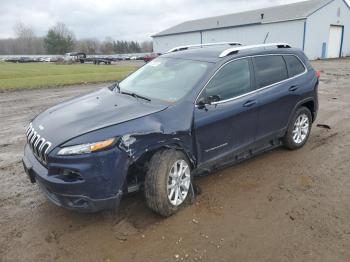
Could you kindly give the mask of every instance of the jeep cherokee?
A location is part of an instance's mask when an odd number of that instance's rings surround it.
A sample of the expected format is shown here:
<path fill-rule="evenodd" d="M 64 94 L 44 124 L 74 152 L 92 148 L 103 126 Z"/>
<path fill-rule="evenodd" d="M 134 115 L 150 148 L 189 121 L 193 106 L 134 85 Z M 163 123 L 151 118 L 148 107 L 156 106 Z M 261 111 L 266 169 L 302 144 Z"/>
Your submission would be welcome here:
<path fill-rule="evenodd" d="M 281 145 L 289 149 L 300 149 L 307 141 L 318 110 L 318 99 L 317 94 L 319 73 L 314 70 L 303 52 L 283 43 L 250 46 L 230 45 L 212 45 L 175 48 L 145 65 L 119 83 L 65 102 L 48 109 L 34 118 L 26 129 L 27 140 L 22 161 L 32 183 L 37 182 L 50 200 L 61 207 L 84 211 L 94 211 L 116 207 L 122 195 L 143 189 L 148 207 L 164 216 L 172 215 L 194 195 L 192 183 L 193 176 L 207 174 L 216 169 L 236 163 Z"/>

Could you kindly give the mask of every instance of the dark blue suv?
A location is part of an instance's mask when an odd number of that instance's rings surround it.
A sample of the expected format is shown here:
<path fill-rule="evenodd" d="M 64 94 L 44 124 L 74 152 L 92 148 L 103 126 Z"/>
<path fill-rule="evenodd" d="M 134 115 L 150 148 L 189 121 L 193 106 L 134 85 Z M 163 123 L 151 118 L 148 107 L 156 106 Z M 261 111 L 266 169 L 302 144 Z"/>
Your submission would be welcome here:
<path fill-rule="evenodd" d="M 207 174 L 214 170 L 243 160 L 281 145 L 291 149 L 298 149 L 305 144 L 310 134 L 311 126 L 317 115 L 318 105 L 317 91 L 319 74 L 311 66 L 303 52 L 286 44 L 279 43 L 250 46 L 240 46 L 236 44 L 231 46 L 217 45 L 176 48 L 147 64 L 117 84 L 54 106 L 35 117 L 26 130 L 27 140 L 23 160 L 24 167 L 32 182 L 37 182 L 50 200 L 59 206 L 82 211 L 93 211 L 116 207 L 122 195 L 142 189 L 149 207 L 163 216 L 171 215 L 192 198 L 194 192 L 192 184 L 192 176 Z"/>

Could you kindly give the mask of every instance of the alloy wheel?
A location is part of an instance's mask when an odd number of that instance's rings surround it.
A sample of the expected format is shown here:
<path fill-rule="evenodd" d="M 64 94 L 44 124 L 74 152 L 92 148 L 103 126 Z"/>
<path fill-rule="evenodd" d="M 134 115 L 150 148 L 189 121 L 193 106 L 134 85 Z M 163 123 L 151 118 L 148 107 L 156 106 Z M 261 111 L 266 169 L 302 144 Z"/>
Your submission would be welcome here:
<path fill-rule="evenodd" d="M 304 142 L 309 132 L 309 127 L 310 125 L 308 116 L 306 114 L 302 114 L 298 116 L 294 124 L 292 135 L 293 136 L 293 140 L 296 144 L 300 144 Z"/>
<path fill-rule="evenodd" d="M 172 205 L 177 206 L 181 205 L 184 201 L 186 198 L 189 191 L 191 181 L 190 168 L 185 160 L 177 160 L 172 166 L 169 173 L 167 186 L 168 198 Z"/>

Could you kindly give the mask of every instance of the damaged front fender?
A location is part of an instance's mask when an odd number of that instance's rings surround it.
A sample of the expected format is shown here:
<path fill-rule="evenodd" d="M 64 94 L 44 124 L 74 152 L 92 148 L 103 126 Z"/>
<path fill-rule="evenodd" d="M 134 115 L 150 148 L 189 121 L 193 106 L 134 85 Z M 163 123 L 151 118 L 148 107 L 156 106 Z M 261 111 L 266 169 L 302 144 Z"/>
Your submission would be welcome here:
<path fill-rule="evenodd" d="M 132 160 L 134 162 L 138 161 L 144 154 L 148 154 L 150 152 L 155 152 L 158 150 L 167 148 L 170 149 L 181 150 L 187 155 L 193 167 L 196 165 L 196 161 L 195 157 L 192 153 L 192 140 L 191 133 L 183 133 L 181 134 L 177 133 L 169 135 L 161 133 L 148 133 L 146 134 L 135 134 L 131 135 L 129 134 L 122 136 L 118 143 L 118 147 L 122 150 L 127 153 Z"/>
<path fill-rule="evenodd" d="M 196 166 L 195 147 L 194 147 L 192 127 L 193 119 L 193 104 L 186 104 L 169 107 L 165 110 L 153 114 L 101 129 L 80 136 L 65 143 L 64 146 L 88 143 L 95 141 L 100 141 L 114 137 L 118 137 L 117 147 L 128 155 L 132 163 L 136 162 L 145 154 L 156 151 L 163 148 L 169 148 L 183 151 L 188 157 L 194 168 Z"/>

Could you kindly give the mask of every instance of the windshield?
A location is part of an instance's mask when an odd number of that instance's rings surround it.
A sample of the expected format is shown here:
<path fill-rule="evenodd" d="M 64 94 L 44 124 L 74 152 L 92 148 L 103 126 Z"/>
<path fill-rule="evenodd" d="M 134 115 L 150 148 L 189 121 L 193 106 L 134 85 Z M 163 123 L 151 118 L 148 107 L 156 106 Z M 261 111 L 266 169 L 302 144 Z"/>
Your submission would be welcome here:
<path fill-rule="evenodd" d="M 166 101 L 167 102 L 175 102 L 182 98 L 190 91 L 206 72 L 210 64 L 205 62 L 166 58 L 157 58 L 144 66 L 122 81 L 119 85 L 121 92 L 133 93 L 142 96 Z"/>

